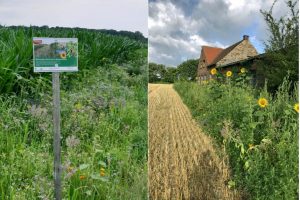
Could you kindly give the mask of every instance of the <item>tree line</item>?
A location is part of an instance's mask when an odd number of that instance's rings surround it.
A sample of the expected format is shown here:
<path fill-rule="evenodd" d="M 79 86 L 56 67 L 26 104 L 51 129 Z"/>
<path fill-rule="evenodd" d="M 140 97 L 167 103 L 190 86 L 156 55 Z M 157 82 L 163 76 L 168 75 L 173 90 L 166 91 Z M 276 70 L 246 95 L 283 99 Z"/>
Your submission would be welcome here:
<path fill-rule="evenodd" d="M 199 59 L 191 59 L 182 63 L 176 67 L 169 67 L 162 64 L 150 63 L 149 64 L 149 82 L 152 83 L 156 82 L 169 83 L 173 83 L 179 80 L 192 81 L 196 80 L 197 70 Z"/>

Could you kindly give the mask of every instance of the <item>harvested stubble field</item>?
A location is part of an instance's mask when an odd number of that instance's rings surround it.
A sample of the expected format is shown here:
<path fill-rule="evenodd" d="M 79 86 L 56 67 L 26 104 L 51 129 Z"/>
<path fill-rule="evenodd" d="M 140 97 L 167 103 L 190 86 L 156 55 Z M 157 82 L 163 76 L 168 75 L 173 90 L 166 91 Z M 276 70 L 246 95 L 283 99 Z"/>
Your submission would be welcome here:
<path fill-rule="evenodd" d="M 188 109 L 170 84 L 149 84 L 149 179 L 149 191 L 150 199 L 203 199 L 207 200 L 234 199 L 239 199 L 237 192 L 230 190 L 227 185 L 229 178 L 229 172 L 224 158 L 220 159 L 214 149 L 211 139 L 204 134 L 193 119 Z"/>

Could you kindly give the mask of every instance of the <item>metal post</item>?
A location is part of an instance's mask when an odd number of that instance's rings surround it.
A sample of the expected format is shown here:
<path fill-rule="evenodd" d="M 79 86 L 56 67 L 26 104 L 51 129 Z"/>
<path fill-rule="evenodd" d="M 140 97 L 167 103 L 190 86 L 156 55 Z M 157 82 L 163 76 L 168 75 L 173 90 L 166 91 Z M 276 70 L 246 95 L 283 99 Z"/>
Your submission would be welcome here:
<path fill-rule="evenodd" d="M 61 163 L 61 159 L 60 132 L 60 89 L 59 76 L 59 72 L 53 72 L 52 74 L 52 78 L 53 98 L 53 116 L 54 134 L 54 138 L 53 142 L 54 146 L 54 187 L 55 199 L 57 200 L 61 200 Z"/>

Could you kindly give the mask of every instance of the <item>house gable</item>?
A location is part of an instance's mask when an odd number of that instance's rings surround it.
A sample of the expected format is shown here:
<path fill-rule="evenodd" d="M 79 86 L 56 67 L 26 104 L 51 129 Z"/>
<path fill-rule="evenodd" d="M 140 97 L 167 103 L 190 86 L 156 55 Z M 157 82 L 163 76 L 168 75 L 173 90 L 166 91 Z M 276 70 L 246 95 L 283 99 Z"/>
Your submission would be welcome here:
<path fill-rule="evenodd" d="M 216 67 L 239 61 L 242 60 L 258 55 L 257 51 L 256 50 L 253 45 L 252 45 L 248 39 L 244 39 L 235 45 L 225 56 L 215 63 L 216 65 Z"/>

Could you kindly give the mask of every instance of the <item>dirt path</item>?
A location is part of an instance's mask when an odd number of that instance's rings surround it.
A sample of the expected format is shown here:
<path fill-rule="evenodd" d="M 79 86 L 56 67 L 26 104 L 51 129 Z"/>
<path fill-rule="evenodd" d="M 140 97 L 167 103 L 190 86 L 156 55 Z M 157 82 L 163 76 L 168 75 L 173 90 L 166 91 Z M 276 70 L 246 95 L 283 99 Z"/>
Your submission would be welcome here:
<path fill-rule="evenodd" d="M 203 134 L 201 130 L 193 119 L 188 109 L 183 103 L 180 97 L 172 87 L 172 85 L 158 84 L 149 84 L 149 191 L 150 199 L 154 200 L 172 199 L 177 200 L 184 199 L 211 200 L 238 199 L 233 191 L 229 190 L 225 183 L 228 181 L 228 171 L 224 161 L 217 157 L 210 138 Z"/>

